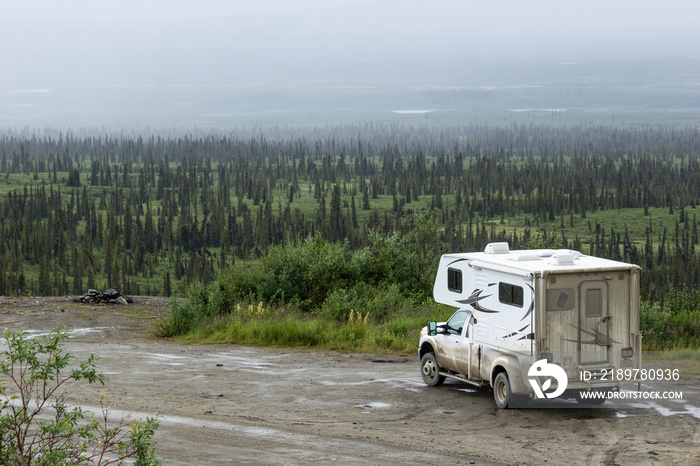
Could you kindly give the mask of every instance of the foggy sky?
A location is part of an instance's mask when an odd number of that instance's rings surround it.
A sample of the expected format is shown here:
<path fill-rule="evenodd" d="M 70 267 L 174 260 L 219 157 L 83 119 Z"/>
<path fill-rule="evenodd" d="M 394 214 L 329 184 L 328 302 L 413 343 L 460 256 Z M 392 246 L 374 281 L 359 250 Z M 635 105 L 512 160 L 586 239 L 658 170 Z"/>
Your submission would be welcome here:
<path fill-rule="evenodd" d="M 226 86 L 232 88 L 276 86 L 354 86 L 485 85 L 498 78 L 502 84 L 518 85 L 527 81 L 530 70 L 555 65 L 575 65 L 595 62 L 604 64 L 636 57 L 682 60 L 700 57 L 700 34 L 697 27 L 700 5 L 696 0 L 634 1 L 627 0 L 572 2 L 549 0 L 458 1 L 282 0 L 232 1 L 214 0 L 32 1 L 5 3 L 0 14 L 0 117 L 11 110 L 7 105 L 22 105 L 17 96 L 29 92 L 50 92 L 63 87 L 86 86 L 92 89 L 126 86 Z"/>

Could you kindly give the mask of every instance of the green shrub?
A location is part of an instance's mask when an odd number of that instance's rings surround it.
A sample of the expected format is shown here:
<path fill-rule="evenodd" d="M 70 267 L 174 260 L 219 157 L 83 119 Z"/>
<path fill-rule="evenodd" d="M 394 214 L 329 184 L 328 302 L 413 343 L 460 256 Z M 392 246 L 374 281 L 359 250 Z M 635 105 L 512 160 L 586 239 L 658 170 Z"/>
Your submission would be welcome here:
<path fill-rule="evenodd" d="M 307 243 L 309 250 L 311 262 L 306 273 L 309 286 L 308 297 L 312 309 L 318 309 L 333 290 L 355 286 L 360 278 L 362 272 L 356 267 L 357 263 L 351 259 L 353 255 L 347 242 L 334 244 L 326 242 L 317 236 L 311 243 Z"/>
<path fill-rule="evenodd" d="M 93 464 L 104 465 L 131 459 L 139 466 L 160 464 L 155 455 L 153 437 L 159 424 L 157 418 L 147 418 L 145 422 L 131 420 L 129 416 L 122 417 L 117 423 L 107 424 L 111 409 L 103 407 L 104 396 L 100 398 L 101 413 L 97 413 L 87 420 L 79 407 L 69 408 L 63 400 L 60 390 L 78 381 L 104 384 L 104 376 L 96 371 L 97 358 L 93 355 L 71 368 L 72 356 L 63 351 L 62 341 L 68 338 L 67 332 L 59 328 L 40 338 L 31 338 L 26 331 L 12 332 L 6 329 L 4 335 L 7 349 L 1 353 L 0 370 L 0 465 L 48 465 Z"/>
<path fill-rule="evenodd" d="M 257 262 L 252 264 L 248 263 L 238 263 L 234 266 L 226 270 L 218 279 L 219 286 L 223 286 L 232 301 L 240 301 L 253 302 L 258 300 L 258 296 L 260 292 L 260 285 L 264 280 L 261 264 Z"/>
<path fill-rule="evenodd" d="M 246 264 L 235 266 L 219 280 L 231 291 L 232 296 L 241 301 L 255 302 L 261 300 L 268 303 L 295 303 L 308 310 L 318 308 L 332 290 L 355 284 L 361 275 L 361 270 L 348 243 L 329 243 L 319 235 L 307 239 L 297 246 L 289 244 L 273 247 L 263 259 L 254 265 Z"/>
<path fill-rule="evenodd" d="M 372 284 L 389 283 L 397 285 L 404 295 L 431 296 L 435 271 L 440 257 L 447 249 L 446 244 L 441 241 L 439 227 L 434 217 L 429 214 L 407 215 L 402 218 L 399 230 L 389 234 L 381 234 L 377 232 L 370 232 L 368 240 L 370 245 L 355 255 L 361 258 L 362 274 L 363 280 Z"/>
<path fill-rule="evenodd" d="M 307 272 L 312 259 L 308 252 L 308 244 L 304 243 L 300 247 L 289 244 L 272 248 L 268 255 L 261 262 L 256 284 L 257 288 L 256 298 L 270 302 L 301 302 L 308 299 L 309 282 Z"/>
<path fill-rule="evenodd" d="M 197 324 L 211 319 L 218 315 L 230 312 L 233 300 L 232 292 L 220 282 L 215 282 L 208 287 L 196 281 L 189 287 L 184 299 L 171 298 L 169 313 L 156 323 L 156 335 L 167 337 L 185 334 L 195 328 Z"/>
<path fill-rule="evenodd" d="M 640 306 L 640 324 L 645 350 L 659 350 L 689 348 L 697 348 L 700 344 L 700 290 L 672 290 L 669 298 L 662 307 L 659 303 L 651 304 L 643 301 Z"/>
<path fill-rule="evenodd" d="M 347 320 L 351 311 L 357 309 L 358 312 L 362 313 L 366 307 L 364 301 L 360 297 L 355 289 L 349 289 L 341 288 L 331 292 L 320 308 L 319 315 L 324 319 L 330 321 L 343 322 Z"/>
<path fill-rule="evenodd" d="M 371 290 L 365 295 L 368 304 L 363 313 L 369 313 L 370 318 L 375 322 L 383 322 L 387 320 L 392 316 L 411 308 L 414 304 L 412 299 L 403 295 L 399 284 L 392 284 L 384 287 L 377 287 Z"/>
<path fill-rule="evenodd" d="M 414 304 L 412 299 L 403 295 L 398 285 L 392 284 L 386 284 L 377 286 L 360 283 L 351 288 L 341 288 L 331 292 L 321 306 L 319 313 L 324 319 L 340 322 L 346 322 L 351 311 L 367 316 L 374 322 L 382 322 L 403 309 L 411 308 Z"/>
<path fill-rule="evenodd" d="M 167 315 L 155 322 L 155 332 L 157 336 L 166 337 L 170 337 L 184 334 L 191 330 L 195 320 L 195 316 L 191 307 L 181 300 L 175 297 L 171 297 L 170 302 L 170 309 Z"/>

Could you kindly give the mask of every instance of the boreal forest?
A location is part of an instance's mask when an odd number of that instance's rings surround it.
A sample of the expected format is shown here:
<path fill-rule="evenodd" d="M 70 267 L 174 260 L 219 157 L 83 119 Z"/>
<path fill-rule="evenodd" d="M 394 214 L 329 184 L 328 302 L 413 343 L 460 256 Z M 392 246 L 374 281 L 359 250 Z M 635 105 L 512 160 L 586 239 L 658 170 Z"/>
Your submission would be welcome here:
<path fill-rule="evenodd" d="M 475 251 L 494 241 L 508 241 L 512 249 L 531 247 L 569 247 L 588 254 L 636 263 L 642 267 L 642 297 L 650 302 L 662 302 L 673 289 L 696 289 L 700 284 L 697 217 L 700 200 L 700 132 L 697 127 L 620 127 L 583 124 L 568 126 L 515 124 L 500 126 L 474 124 L 449 127 L 415 126 L 376 122 L 301 129 L 281 127 L 240 130 L 227 133 L 138 135 L 106 133 L 3 131 L 0 140 L 0 294 L 55 295 L 81 294 L 90 288 L 118 288 L 129 294 L 171 295 L 184 292 L 192 282 L 212 283 L 225 269 L 262 259 L 274 245 L 299 244 L 311 237 L 345 244 L 354 251 L 367 246 L 372 236 L 404 232 L 413 219 L 434 221 L 439 227 L 439 251 Z"/>

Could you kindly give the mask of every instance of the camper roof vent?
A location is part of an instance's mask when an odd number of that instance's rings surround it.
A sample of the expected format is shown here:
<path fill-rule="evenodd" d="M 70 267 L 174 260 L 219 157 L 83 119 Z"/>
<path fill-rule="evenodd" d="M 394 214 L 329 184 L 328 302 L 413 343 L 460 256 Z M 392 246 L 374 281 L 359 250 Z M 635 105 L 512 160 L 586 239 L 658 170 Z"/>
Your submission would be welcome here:
<path fill-rule="evenodd" d="M 555 254 L 550 257 L 550 264 L 555 266 L 566 265 L 574 265 L 575 256 L 572 254 Z"/>
<path fill-rule="evenodd" d="M 509 253 L 509 246 L 507 242 L 499 242 L 497 243 L 491 243 L 487 244 L 484 250 L 484 254 L 505 254 Z"/>
<path fill-rule="evenodd" d="M 560 249 L 555 252 L 557 254 L 566 254 L 573 255 L 576 259 L 584 255 L 580 252 L 576 250 L 570 249 Z"/>

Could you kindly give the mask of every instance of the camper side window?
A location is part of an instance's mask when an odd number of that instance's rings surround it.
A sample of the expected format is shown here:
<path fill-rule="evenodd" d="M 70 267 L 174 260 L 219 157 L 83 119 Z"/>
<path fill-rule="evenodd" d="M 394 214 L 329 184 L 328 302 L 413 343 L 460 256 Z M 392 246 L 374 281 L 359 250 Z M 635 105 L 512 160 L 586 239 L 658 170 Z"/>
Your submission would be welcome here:
<path fill-rule="evenodd" d="M 462 278 L 462 271 L 458 269 L 448 268 L 448 290 L 451 291 L 460 293 L 463 291 Z"/>
<path fill-rule="evenodd" d="M 522 307 L 524 300 L 523 288 L 519 286 L 514 285 L 502 282 L 499 282 L 499 301 L 502 303 Z"/>

